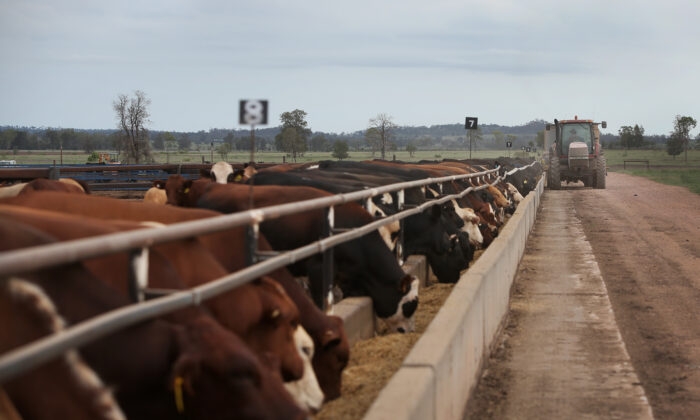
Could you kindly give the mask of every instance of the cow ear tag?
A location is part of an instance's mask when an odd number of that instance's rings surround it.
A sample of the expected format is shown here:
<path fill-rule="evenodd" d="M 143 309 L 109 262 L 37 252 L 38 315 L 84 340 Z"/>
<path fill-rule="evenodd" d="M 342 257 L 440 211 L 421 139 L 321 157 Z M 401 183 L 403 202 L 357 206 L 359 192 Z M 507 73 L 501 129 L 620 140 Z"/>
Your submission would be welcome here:
<path fill-rule="evenodd" d="M 190 190 L 190 188 L 188 187 L 186 188 L 182 191 L 186 194 L 188 194 Z"/>
<path fill-rule="evenodd" d="M 183 377 L 179 376 L 174 379 L 174 393 L 175 403 L 177 410 L 180 414 L 184 413 L 184 406 L 183 391 L 182 389 L 184 381 Z"/>

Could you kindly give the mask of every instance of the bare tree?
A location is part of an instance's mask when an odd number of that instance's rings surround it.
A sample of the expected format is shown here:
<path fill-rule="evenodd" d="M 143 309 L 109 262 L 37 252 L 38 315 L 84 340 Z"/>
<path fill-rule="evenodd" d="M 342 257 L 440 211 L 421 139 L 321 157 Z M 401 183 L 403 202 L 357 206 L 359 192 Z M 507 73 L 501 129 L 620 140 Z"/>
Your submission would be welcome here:
<path fill-rule="evenodd" d="M 392 117 L 382 113 L 377 115 L 376 117 L 369 120 L 369 126 L 365 133 L 365 139 L 372 148 L 373 152 L 376 150 L 380 150 L 381 154 L 381 159 L 385 159 L 387 147 L 393 138 L 393 131 L 397 126 L 392 121 Z"/>
<path fill-rule="evenodd" d="M 117 149 L 124 150 L 127 156 L 127 162 L 140 163 L 147 161 L 151 159 L 151 151 L 146 124 L 150 122 L 148 108 L 151 102 L 142 91 L 136 90 L 133 97 L 129 98 L 127 95 L 121 94 L 113 103 L 113 109 L 115 110 L 118 126 L 121 131 L 118 140 L 120 145 Z"/>

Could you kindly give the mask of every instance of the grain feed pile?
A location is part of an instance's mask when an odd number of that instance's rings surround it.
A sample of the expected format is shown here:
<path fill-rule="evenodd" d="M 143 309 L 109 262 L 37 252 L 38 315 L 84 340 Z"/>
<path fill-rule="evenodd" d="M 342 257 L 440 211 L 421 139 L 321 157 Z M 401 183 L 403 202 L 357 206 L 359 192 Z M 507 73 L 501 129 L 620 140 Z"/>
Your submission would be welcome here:
<path fill-rule="evenodd" d="M 447 284 L 435 283 L 420 290 L 419 295 L 420 302 L 415 316 L 416 326 L 416 331 L 411 333 L 382 335 L 358 342 L 351 349 L 349 366 L 343 372 L 342 396 L 335 400 L 324 404 L 322 410 L 313 417 L 318 420 L 345 419 L 361 419 L 378 395 L 401 365 L 406 356 L 428 326 L 453 288 L 454 284 Z"/>

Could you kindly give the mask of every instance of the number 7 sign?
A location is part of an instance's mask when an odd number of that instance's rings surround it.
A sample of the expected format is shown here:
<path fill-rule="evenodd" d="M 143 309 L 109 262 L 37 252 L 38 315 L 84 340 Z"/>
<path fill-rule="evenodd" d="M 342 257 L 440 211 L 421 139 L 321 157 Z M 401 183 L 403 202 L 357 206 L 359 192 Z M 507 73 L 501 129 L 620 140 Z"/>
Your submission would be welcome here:
<path fill-rule="evenodd" d="M 471 130 L 479 128 L 478 127 L 478 118 L 476 117 L 466 117 L 465 124 L 465 129 Z"/>

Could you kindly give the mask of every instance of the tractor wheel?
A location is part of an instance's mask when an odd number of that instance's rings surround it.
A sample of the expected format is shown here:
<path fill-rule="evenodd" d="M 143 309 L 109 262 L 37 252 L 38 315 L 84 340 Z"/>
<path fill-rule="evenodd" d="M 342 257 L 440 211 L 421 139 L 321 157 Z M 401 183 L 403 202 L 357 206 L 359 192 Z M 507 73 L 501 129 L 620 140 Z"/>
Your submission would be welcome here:
<path fill-rule="evenodd" d="M 606 189 L 606 174 L 607 170 L 606 165 L 606 159 L 604 155 L 599 155 L 596 160 L 596 171 L 594 183 L 594 188 L 601 189 Z"/>
<path fill-rule="evenodd" d="M 549 189 L 556 190 L 562 189 L 561 188 L 560 165 L 558 156 L 554 155 L 550 160 L 549 168 L 547 173 L 548 177 L 547 181 Z"/>

